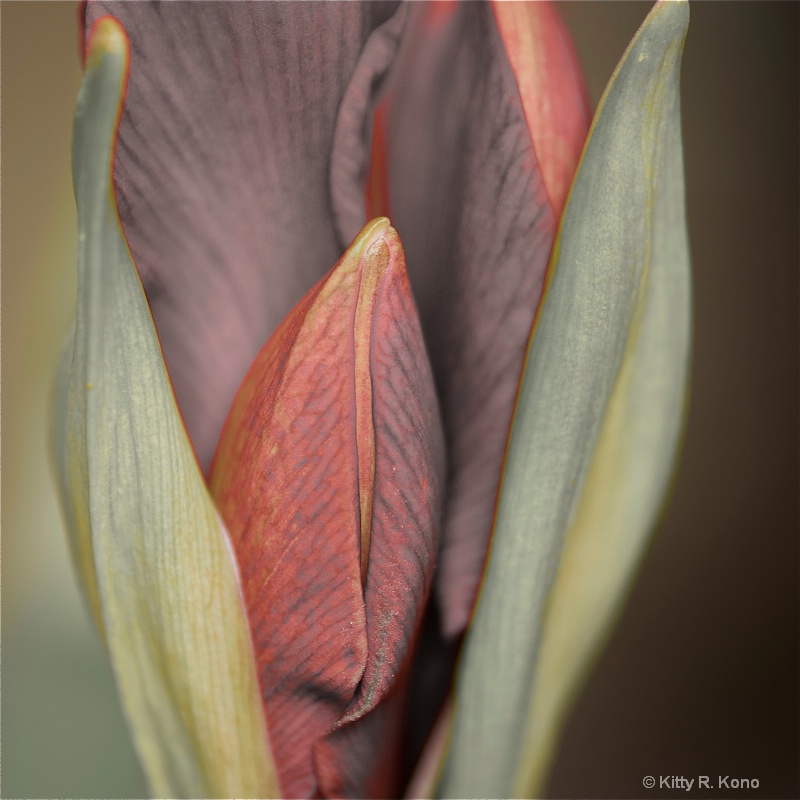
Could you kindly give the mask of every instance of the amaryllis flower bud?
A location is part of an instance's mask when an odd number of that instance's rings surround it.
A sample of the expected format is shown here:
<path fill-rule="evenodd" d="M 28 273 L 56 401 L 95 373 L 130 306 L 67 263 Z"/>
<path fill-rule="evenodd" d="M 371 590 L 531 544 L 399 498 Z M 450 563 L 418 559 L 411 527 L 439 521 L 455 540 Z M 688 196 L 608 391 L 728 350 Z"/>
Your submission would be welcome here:
<path fill-rule="evenodd" d="M 619 64 L 590 129 L 578 66 L 553 6 L 537 3 L 96 3 L 86 6 L 86 74 L 74 117 L 73 170 L 80 225 L 79 290 L 75 329 L 59 375 L 55 423 L 62 493 L 75 564 L 111 661 L 133 737 L 153 791 L 157 796 L 510 796 L 537 793 L 571 697 L 614 614 L 665 492 L 680 429 L 689 345 L 689 296 L 678 94 L 680 55 L 688 19 L 686 3 L 658 3 Z"/>

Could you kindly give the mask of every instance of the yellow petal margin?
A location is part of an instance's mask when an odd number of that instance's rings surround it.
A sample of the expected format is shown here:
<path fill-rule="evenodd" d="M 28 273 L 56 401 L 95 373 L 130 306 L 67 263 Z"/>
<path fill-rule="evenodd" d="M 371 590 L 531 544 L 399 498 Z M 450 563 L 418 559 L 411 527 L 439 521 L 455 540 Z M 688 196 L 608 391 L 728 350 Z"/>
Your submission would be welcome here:
<path fill-rule="evenodd" d="M 668 0 L 656 4 L 624 55 L 601 100 L 567 204 L 552 257 L 548 291 L 528 353 L 509 442 L 489 558 L 476 610 L 457 674 L 451 745 L 438 795 L 445 797 L 538 797 L 567 711 L 581 680 L 606 637 L 623 600 L 669 486 L 684 416 L 690 349 L 691 308 L 679 99 L 680 62 L 689 18 L 688 3 Z"/>
<path fill-rule="evenodd" d="M 225 531 L 208 494 L 178 411 L 145 295 L 120 227 L 111 182 L 114 140 L 123 104 L 129 58 L 127 36 L 115 19 L 100 19 L 92 33 L 84 81 L 78 99 L 74 121 L 73 172 L 79 220 L 79 290 L 74 340 L 58 376 L 55 429 L 61 484 L 73 551 L 87 595 L 104 636 L 128 722 L 155 797 L 261 797 L 278 796 L 236 566 Z"/>

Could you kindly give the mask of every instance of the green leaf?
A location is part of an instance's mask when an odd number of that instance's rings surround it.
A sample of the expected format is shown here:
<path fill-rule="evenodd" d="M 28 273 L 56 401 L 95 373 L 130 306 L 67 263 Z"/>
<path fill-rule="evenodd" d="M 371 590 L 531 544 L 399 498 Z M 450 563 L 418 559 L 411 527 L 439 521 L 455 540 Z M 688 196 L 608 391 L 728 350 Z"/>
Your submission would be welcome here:
<path fill-rule="evenodd" d="M 622 601 L 668 488 L 683 420 L 690 346 L 690 285 L 679 105 L 680 62 L 689 16 L 686 1 L 657 3 L 627 50 L 599 105 L 561 225 L 551 261 L 552 279 L 528 353 L 509 444 L 490 554 L 473 622 L 457 674 L 456 707 L 449 754 L 439 791 L 441 796 L 528 796 L 539 793 L 568 705 L 590 661 L 598 651 Z"/>
<path fill-rule="evenodd" d="M 73 171 L 79 219 L 79 291 L 74 340 L 58 375 L 55 428 L 62 493 L 80 575 L 104 636 L 138 752 L 156 796 L 267 796 L 277 794 L 238 575 L 226 533 L 209 496 L 175 402 L 147 301 L 120 227 L 111 182 L 114 142 L 127 79 L 128 45 L 124 30 L 112 18 L 103 18 L 93 29 L 86 73 L 75 113 Z"/>

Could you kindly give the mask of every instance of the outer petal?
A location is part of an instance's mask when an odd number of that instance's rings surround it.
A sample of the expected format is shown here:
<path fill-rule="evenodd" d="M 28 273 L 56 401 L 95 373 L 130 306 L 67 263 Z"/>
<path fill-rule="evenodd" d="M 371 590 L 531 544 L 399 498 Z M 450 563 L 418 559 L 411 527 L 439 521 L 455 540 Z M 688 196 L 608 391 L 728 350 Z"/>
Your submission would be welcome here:
<path fill-rule="evenodd" d="M 104 626 L 106 642 L 134 740 L 156 796 L 269 796 L 276 791 L 237 571 L 225 533 L 209 497 L 177 409 L 142 286 L 120 230 L 111 184 L 112 148 L 127 74 L 127 40 L 117 22 L 101 19 L 91 34 L 87 70 L 75 115 L 73 168 L 79 216 L 79 295 L 74 343 L 59 380 L 57 432 L 66 508 L 74 529 L 83 532 L 76 546 L 88 592 Z"/>
<path fill-rule="evenodd" d="M 443 796 L 529 796 L 541 791 L 540 782 L 569 699 L 592 654 L 596 653 L 637 563 L 670 479 L 683 413 L 689 348 L 690 298 L 678 89 L 680 60 L 688 19 L 687 3 L 667 2 L 656 5 L 630 46 L 603 96 L 572 191 L 554 253 L 555 272 L 529 352 L 515 414 L 488 566 L 457 681 L 452 745 L 440 791 Z"/>
<path fill-rule="evenodd" d="M 237 395 L 212 466 L 211 487 L 229 527 L 241 569 L 264 702 L 283 792 L 287 795 L 386 796 L 398 789 L 399 685 L 428 594 L 437 549 L 444 447 L 431 374 L 396 232 L 382 218 L 366 226 L 336 267 L 302 300 L 259 354 Z"/>
<path fill-rule="evenodd" d="M 442 566 L 436 584 L 447 634 L 460 634 L 468 620 L 483 565 L 506 438 L 523 357 L 541 290 L 556 223 L 516 80 L 490 6 L 479 3 L 417 3 L 410 8 L 408 24 L 388 84 L 388 93 L 377 118 L 385 123 L 389 210 L 406 245 L 410 276 L 420 308 L 443 409 L 449 453 L 451 457 Z M 577 87 L 563 100 L 571 120 L 580 93 Z"/>
<path fill-rule="evenodd" d="M 130 36 L 132 67 L 115 168 L 121 218 L 151 306 L 178 401 L 202 465 L 207 468 L 233 396 L 256 353 L 292 307 L 341 255 L 329 198 L 329 167 L 338 110 L 359 55 L 372 29 L 391 16 L 395 3 L 216 2 L 89 3 L 88 23 L 107 12 L 119 18 Z"/>

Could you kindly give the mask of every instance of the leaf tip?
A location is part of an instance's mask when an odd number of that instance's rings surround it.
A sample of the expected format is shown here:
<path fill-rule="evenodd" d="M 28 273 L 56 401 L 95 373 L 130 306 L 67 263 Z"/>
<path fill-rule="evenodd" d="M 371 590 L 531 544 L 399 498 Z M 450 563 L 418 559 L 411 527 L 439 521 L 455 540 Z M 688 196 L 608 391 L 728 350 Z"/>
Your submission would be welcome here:
<path fill-rule="evenodd" d="M 96 22 L 91 31 L 87 48 L 87 67 L 98 66 L 105 56 L 110 55 L 122 57 L 127 64 L 129 56 L 129 42 L 127 34 L 120 22 L 112 16 L 106 14 Z"/>
<path fill-rule="evenodd" d="M 690 16 L 690 7 L 689 0 L 658 0 L 645 21 L 649 21 L 658 15 L 663 19 L 662 24 L 673 30 L 673 36 L 676 37 L 681 34 L 685 35 L 688 28 Z"/>

